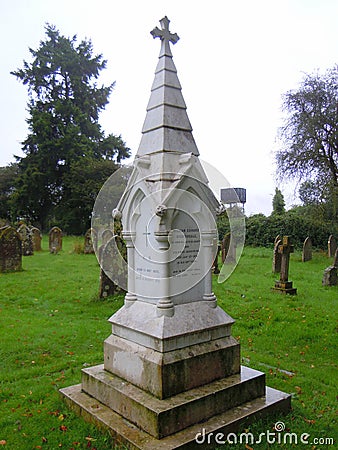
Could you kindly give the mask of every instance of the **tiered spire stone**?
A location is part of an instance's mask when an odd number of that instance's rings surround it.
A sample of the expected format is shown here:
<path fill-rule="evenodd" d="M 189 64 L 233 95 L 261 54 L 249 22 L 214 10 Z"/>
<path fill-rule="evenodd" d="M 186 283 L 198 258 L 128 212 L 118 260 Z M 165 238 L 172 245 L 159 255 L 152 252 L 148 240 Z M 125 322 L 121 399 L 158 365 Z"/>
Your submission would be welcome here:
<path fill-rule="evenodd" d="M 151 95 L 148 103 L 146 116 L 142 130 L 142 137 L 137 154 L 137 157 L 159 152 L 168 152 L 191 153 L 198 157 L 199 153 L 192 134 L 192 128 L 186 110 L 186 105 L 182 93 L 182 89 L 177 75 L 177 71 L 171 54 L 170 44 L 176 44 L 179 39 L 178 34 L 170 32 L 169 27 L 170 20 L 165 16 L 160 22 L 162 28 L 155 27 L 151 32 L 152 37 L 161 39 L 161 48 L 158 63 L 155 72 L 155 77 L 151 89 Z"/>

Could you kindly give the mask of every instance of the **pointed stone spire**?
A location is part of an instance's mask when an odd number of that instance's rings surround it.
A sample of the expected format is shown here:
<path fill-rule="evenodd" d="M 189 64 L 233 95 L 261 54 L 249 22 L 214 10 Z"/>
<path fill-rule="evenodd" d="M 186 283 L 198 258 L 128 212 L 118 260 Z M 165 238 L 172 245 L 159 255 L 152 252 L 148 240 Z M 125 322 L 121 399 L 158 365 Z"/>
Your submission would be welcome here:
<path fill-rule="evenodd" d="M 192 128 L 187 114 L 185 101 L 182 94 L 181 87 L 177 74 L 177 70 L 173 61 L 170 47 L 170 43 L 175 44 L 179 39 L 178 34 L 174 34 L 169 31 L 169 19 L 165 17 L 160 21 L 161 29 L 157 27 L 150 32 L 154 38 L 160 38 L 161 42 L 161 48 L 158 63 L 155 72 L 155 77 L 151 90 L 151 94 L 147 108 L 147 112 L 142 131 L 142 136 L 137 155 L 138 157 L 158 152 L 167 152 L 190 153 L 198 156 L 199 154 L 197 147 L 192 134 Z"/>

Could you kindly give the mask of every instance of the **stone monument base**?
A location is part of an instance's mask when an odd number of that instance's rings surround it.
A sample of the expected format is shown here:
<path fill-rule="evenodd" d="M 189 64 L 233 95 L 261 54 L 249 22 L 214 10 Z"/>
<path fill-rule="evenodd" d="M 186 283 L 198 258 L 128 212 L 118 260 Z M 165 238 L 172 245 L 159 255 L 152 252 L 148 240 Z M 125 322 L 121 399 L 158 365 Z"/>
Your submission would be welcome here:
<path fill-rule="evenodd" d="M 118 444 L 123 444 L 132 449 L 152 450 L 210 448 L 211 444 L 218 444 L 220 439 L 225 440 L 228 433 L 236 432 L 242 423 L 249 423 L 272 413 L 287 413 L 292 405 L 290 395 L 265 386 L 265 374 L 243 366 L 240 373 L 176 395 L 163 400 L 157 398 L 107 371 L 101 365 L 83 369 L 82 384 L 65 388 L 60 391 L 68 405 L 86 420 L 109 432 Z M 216 433 L 223 433 L 223 439 L 220 434 L 215 442 Z"/>
<path fill-rule="evenodd" d="M 83 417 L 108 430 L 117 441 L 136 449 L 153 449 L 196 448 L 195 436 L 203 431 L 226 433 L 235 431 L 244 420 L 252 421 L 273 411 L 284 412 L 290 410 L 290 395 L 266 387 L 264 373 L 240 365 L 240 345 L 231 335 L 231 326 L 235 321 L 219 307 L 213 307 L 211 302 L 200 301 L 175 306 L 174 317 L 157 316 L 157 305 L 137 301 L 128 307 L 124 306 L 109 319 L 112 324 L 112 334 L 104 341 L 104 364 L 82 369 L 82 384 L 60 390 L 68 404 Z"/>
<path fill-rule="evenodd" d="M 276 281 L 275 283 L 275 287 L 270 289 L 272 289 L 272 290 L 283 294 L 296 295 L 297 293 L 297 288 L 293 288 L 292 283 L 293 285 L 292 281 L 282 282 L 284 281 Z"/>

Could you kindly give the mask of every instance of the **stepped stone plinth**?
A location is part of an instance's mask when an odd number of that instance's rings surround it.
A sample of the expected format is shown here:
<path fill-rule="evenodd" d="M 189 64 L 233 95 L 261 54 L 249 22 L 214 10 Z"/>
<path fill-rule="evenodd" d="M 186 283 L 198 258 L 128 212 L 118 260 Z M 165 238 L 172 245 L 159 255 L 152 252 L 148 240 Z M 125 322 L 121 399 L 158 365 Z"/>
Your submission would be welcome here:
<path fill-rule="evenodd" d="M 62 389 L 61 392 L 67 403 L 85 419 L 108 431 L 120 443 L 134 449 L 155 450 L 204 448 L 195 440 L 202 434 L 235 432 L 244 421 L 249 422 L 274 412 L 287 412 L 290 408 L 290 395 L 265 386 L 265 374 L 240 365 L 240 345 L 232 335 L 231 330 L 234 320 L 218 306 L 216 297 L 212 291 L 212 269 L 218 249 L 216 213 L 220 205 L 210 188 L 202 167 L 172 56 L 170 46 L 178 41 L 178 36 L 169 32 L 169 20 L 165 17 L 161 21 L 161 29 L 155 28 L 151 34 L 161 40 L 161 49 L 142 133 L 142 137 L 128 184 L 115 212 L 122 219 L 123 235 L 126 243 L 128 267 L 128 286 L 124 306 L 111 317 L 112 333 L 104 342 L 104 362 L 100 365 L 82 369 L 82 384 Z"/>

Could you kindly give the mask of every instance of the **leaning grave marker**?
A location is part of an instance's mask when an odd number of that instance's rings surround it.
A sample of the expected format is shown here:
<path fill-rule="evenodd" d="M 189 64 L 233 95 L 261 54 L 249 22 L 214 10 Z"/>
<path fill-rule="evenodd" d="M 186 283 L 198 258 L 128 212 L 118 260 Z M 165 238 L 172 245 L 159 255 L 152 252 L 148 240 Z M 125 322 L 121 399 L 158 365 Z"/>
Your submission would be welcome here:
<path fill-rule="evenodd" d="M 105 298 L 112 295 L 117 291 L 121 292 L 126 290 L 125 282 L 127 278 L 127 272 L 126 274 L 127 265 L 125 264 L 127 257 L 127 253 L 125 243 L 121 236 L 117 235 L 111 237 L 107 243 L 101 245 L 99 252 L 99 259 L 101 268 L 100 271 L 99 296 L 101 298 Z"/>
<path fill-rule="evenodd" d="M 169 44 L 178 42 L 178 36 L 169 31 L 169 20 L 165 17 L 151 33 L 161 39 L 161 50 L 149 101 L 140 144 L 134 163 L 134 169 L 118 207 L 122 215 L 123 233 L 127 248 L 128 270 L 128 288 L 124 306 L 111 317 L 112 333 L 104 342 L 104 364 L 82 370 L 82 384 L 60 390 L 68 404 L 84 414 L 90 420 L 105 426 L 121 443 L 141 449 L 176 448 L 196 444 L 195 437 L 202 427 L 214 431 L 232 431 L 245 419 L 251 420 L 271 412 L 281 412 L 290 410 L 290 396 L 282 392 L 266 387 L 264 373 L 240 366 L 240 344 L 230 335 L 234 320 L 217 305 L 217 300 L 212 291 L 211 267 L 217 251 L 216 212 L 219 204 L 208 186 L 208 182 L 198 157 L 198 153 Z"/>

